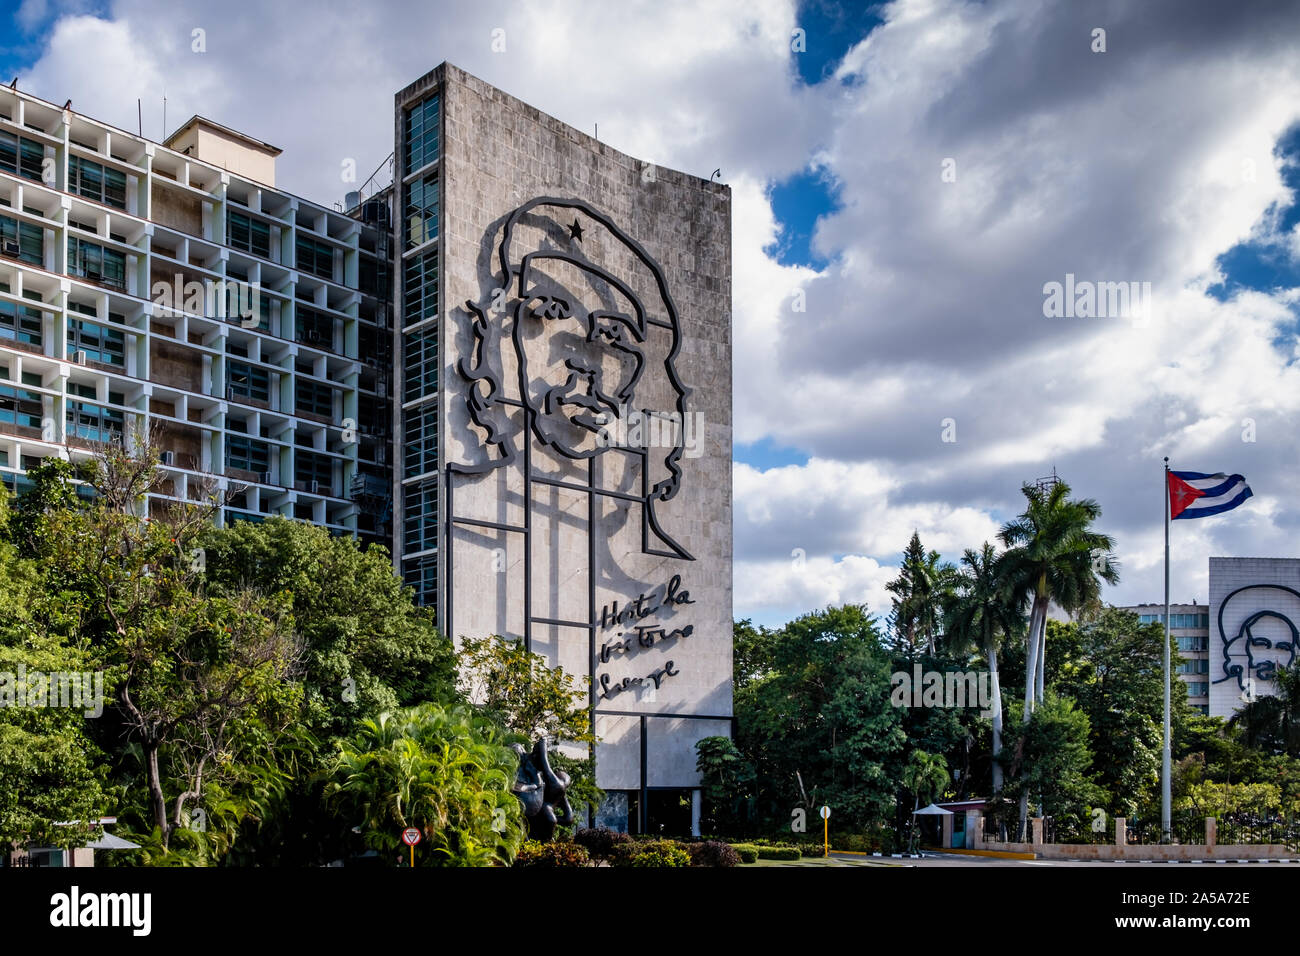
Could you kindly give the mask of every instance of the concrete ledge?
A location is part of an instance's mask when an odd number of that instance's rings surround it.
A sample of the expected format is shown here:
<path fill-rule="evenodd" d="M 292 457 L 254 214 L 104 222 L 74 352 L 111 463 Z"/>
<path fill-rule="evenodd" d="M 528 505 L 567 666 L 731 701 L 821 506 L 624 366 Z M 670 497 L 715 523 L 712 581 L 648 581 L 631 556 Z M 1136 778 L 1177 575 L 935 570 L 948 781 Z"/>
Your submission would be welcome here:
<path fill-rule="evenodd" d="M 987 849 L 964 849 L 930 848 L 926 849 L 938 853 L 996 858 L 1031 860 L 1037 859 L 1040 854 L 1034 852 L 1020 851 L 1010 851 Z"/>
<path fill-rule="evenodd" d="M 1119 860 L 1184 861 L 1239 861 L 1296 858 L 1297 851 L 1284 845 L 1261 844 L 1245 845 L 1219 845 L 1212 847 L 1196 844 L 1153 845 L 1065 844 L 986 843 L 984 848 L 1002 853 L 1037 853 L 1038 858 L 1049 860 Z"/>

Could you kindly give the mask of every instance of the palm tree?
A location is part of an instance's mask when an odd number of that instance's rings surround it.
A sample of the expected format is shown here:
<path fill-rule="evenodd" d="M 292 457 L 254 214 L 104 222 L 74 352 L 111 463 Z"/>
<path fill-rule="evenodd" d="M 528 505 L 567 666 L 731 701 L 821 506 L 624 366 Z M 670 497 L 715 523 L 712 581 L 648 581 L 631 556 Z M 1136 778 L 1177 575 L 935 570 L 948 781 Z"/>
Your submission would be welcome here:
<path fill-rule="evenodd" d="M 1101 516 L 1101 506 L 1092 499 L 1070 500 L 1070 486 L 1058 480 L 1044 487 L 1026 483 L 1021 488 L 1027 500 L 1026 511 L 1003 527 L 998 537 L 1009 550 L 1001 557 L 1015 607 L 1031 606 L 1026 651 L 1024 724 L 1030 721 L 1035 705 L 1042 700 L 1045 677 L 1045 636 L 1048 605 L 1053 602 L 1071 614 L 1086 616 L 1100 607 L 1100 579 L 1112 584 L 1118 582 L 1118 568 L 1111 555 L 1114 545 L 1113 538 L 1091 530 L 1091 524 Z M 1028 796 L 1021 794 L 1020 827 L 1022 835 L 1027 821 Z"/>
<path fill-rule="evenodd" d="M 999 757 L 1002 747 L 1003 718 L 997 653 L 1003 638 L 1020 633 L 1025 620 L 1013 598 L 1013 589 L 1004 574 L 1004 563 L 990 543 L 985 542 L 979 553 L 967 548 L 962 559 L 963 570 L 957 576 L 958 587 L 947 608 L 945 631 L 954 648 L 961 647 L 968 652 L 975 651 L 984 654 L 990 674 L 992 714 L 992 787 L 995 796 L 1002 790 L 1003 770 Z"/>
<path fill-rule="evenodd" d="M 940 563 L 941 555 L 936 551 L 925 552 L 918 535 L 915 529 L 904 554 L 899 576 L 885 586 L 895 596 L 892 601 L 892 617 L 896 632 L 910 652 L 914 652 L 918 642 L 924 641 L 928 653 L 934 655 L 936 640 L 942 630 L 944 605 L 955 584 L 956 570 L 951 563 Z"/>
<path fill-rule="evenodd" d="M 915 750 L 910 753 L 903 770 L 902 781 L 905 788 L 914 795 L 914 813 L 912 817 L 911 846 L 914 853 L 917 834 L 915 810 L 919 809 L 922 795 L 924 795 L 927 803 L 931 802 L 932 795 L 939 793 L 946 787 L 950 779 L 945 758 L 938 754 L 930 754 L 921 750 Z"/>

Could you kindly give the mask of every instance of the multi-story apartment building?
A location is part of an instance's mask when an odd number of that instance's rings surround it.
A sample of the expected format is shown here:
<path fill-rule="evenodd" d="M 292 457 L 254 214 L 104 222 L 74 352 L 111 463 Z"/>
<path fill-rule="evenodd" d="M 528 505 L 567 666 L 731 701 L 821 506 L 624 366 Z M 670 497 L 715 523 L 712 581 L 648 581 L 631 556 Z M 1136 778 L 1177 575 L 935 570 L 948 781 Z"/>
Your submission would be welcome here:
<path fill-rule="evenodd" d="M 1182 662 L 1175 665 L 1175 671 L 1187 687 L 1189 707 L 1202 713 L 1209 714 L 1210 675 L 1209 640 L 1210 629 L 1208 604 L 1170 604 L 1170 633 L 1175 639 Z M 1156 604 L 1143 604 L 1121 608 L 1139 615 L 1141 623 L 1164 623 L 1164 603 Z"/>
<path fill-rule="evenodd" d="M 152 430 L 160 442 L 165 480 L 156 498 L 197 502 L 216 484 L 231 497 L 218 520 L 253 520 L 277 513 L 391 545 L 391 435 L 390 214 L 383 195 L 348 215 L 275 188 L 276 148 L 197 116 L 159 144 L 8 87 L 0 93 L 0 475 L 11 490 L 22 491 L 26 469 L 47 456 L 85 457 L 92 443 Z"/>

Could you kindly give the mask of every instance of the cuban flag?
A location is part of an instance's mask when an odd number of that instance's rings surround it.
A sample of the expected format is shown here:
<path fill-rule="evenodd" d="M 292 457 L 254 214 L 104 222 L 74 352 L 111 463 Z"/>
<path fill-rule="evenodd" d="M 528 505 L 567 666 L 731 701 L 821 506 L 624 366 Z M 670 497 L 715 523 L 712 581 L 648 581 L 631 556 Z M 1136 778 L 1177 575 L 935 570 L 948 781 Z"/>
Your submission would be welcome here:
<path fill-rule="evenodd" d="M 1168 475 L 1170 510 L 1170 518 L 1175 519 L 1199 518 L 1218 514 L 1234 509 L 1252 496 L 1252 492 L 1242 475 L 1209 474 L 1196 472 L 1169 471 Z"/>

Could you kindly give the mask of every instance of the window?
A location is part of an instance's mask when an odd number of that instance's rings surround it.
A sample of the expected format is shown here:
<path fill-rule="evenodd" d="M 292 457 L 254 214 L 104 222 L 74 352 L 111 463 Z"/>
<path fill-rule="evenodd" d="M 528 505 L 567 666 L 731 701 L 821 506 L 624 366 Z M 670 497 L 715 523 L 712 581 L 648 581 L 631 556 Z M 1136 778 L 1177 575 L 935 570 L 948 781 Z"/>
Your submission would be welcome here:
<path fill-rule="evenodd" d="M 403 325 L 409 326 L 426 319 L 434 318 L 437 314 L 438 284 L 437 252 L 431 250 L 406 260 L 403 271 L 404 293 Z"/>
<path fill-rule="evenodd" d="M 1208 696 L 1210 686 L 1208 682 L 1189 682 L 1187 685 L 1189 697 L 1197 697 Z"/>
<path fill-rule="evenodd" d="M 235 211 L 230 211 L 228 215 L 227 244 L 235 248 L 249 252 L 264 258 L 270 259 L 270 226 L 266 223 Z"/>
<path fill-rule="evenodd" d="M 439 97 L 433 96 L 404 111 L 403 122 L 403 139 L 405 154 L 404 174 L 409 174 L 437 160 L 439 151 Z"/>
<path fill-rule="evenodd" d="M 334 333 L 334 320 L 328 316 L 299 305 L 295 313 L 295 337 L 298 342 L 319 346 L 325 348 L 332 348 Z"/>
<path fill-rule="evenodd" d="M 0 169 L 39 182 L 43 182 L 44 147 L 39 143 L 0 130 Z"/>
<path fill-rule="evenodd" d="M 1205 651 L 1208 647 L 1208 637 L 1200 636 L 1185 637 L 1181 636 L 1176 638 L 1178 649 L 1183 652 L 1196 651 Z"/>
<path fill-rule="evenodd" d="M 438 507 L 438 482 L 435 480 L 419 483 L 404 489 L 404 550 L 409 553 L 429 550 L 437 547 L 438 531 L 437 511 Z"/>
<path fill-rule="evenodd" d="M 106 443 L 120 439 L 124 431 L 124 415 L 121 411 L 79 401 L 67 401 L 67 428 L 69 437 L 78 437 L 86 440 Z"/>
<path fill-rule="evenodd" d="M 419 331 L 403 336 L 404 358 L 404 401 L 411 401 L 422 396 L 436 393 L 438 368 L 437 329 L 431 325 Z"/>
<path fill-rule="evenodd" d="M 403 578 L 406 585 L 414 589 L 417 603 L 429 608 L 435 603 L 437 582 L 437 562 L 436 555 L 429 555 L 412 561 L 405 562 Z"/>
<path fill-rule="evenodd" d="M 405 230 L 404 249 L 411 249 L 437 237 L 439 208 L 438 176 L 432 175 L 411 183 L 404 188 L 404 226 Z"/>
<path fill-rule="evenodd" d="M 123 173 L 95 162 L 72 155 L 69 159 L 69 192 L 121 209 L 126 209 L 126 179 Z"/>
<path fill-rule="evenodd" d="M 305 451 L 296 451 L 295 456 L 295 482 L 304 490 L 310 491 L 314 481 L 320 494 L 333 494 L 333 461 L 327 456 Z"/>
<path fill-rule="evenodd" d="M 43 336 L 42 329 L 42 312 L 31 307 L 0 301 L 0 339 L 27 345 L 39 350 L 42 345 Z"/>
<path fill-rule="evenodd" d="M 1199 659 L 1185 661 L 1178 665 L 1177 672 L 1181 674 L 1208 674 L 1208 669 L 1209 661 L 1206 659 Z"/>
<path fill-rule="evenodd" d="M 3 243 L 3 251 L 5 255 L 16 255 L 19 260 L 38 266 L 44 266 L 44 231 L 41 227 L 0 216 L 0 239 Z"/>
<path fill-rule="evenodd" d="M 227 368 L 227 386 L 233 394 L 269 403 L 269 373 L 266 369 L 238 362 L 229 362 Z"/>
<path fill-rule="evenodd" d="M 430 472 L 436 471 L 438 466 L 437 421 L 437 403 L 427 403 L 408 414 L 405 423 L 405 464 L 404 477 L 411 478 Z"/>
<path fill-rule="evenodd" d="M 240 436 L 228 435 L 226 439 L 226 466 L 259 473 L 269 473 L 269 446 L 264 442 Z"/>
<path fill-rule="evenodd" d="M 334 278 L 334 261 L 333 248 L 329 245 L 305 235 L 299 234 L 296 241 L 297 257 L 297 269 L 330 280 Z"/>
<path fill-rule="evenodd" d="M 75 237 L 68 237 L 68 274 L 86 278 L 123 290 L 126 288 L 125 265 L 125 256 L 121 253 Z"/>
<path fill-rule="evenodd" d="M 307 380 L 299 379 L 296 384 L 296 407 L 299 414 L 304 412 L 329 418 L 333 418 L 334 404 L 334 390 L 328 385 Z"/>
<path fill-rule="evenodd" d="M 68 357 L 72 358 L 77 351 L 85 351 L 87 360 L 123 367 L 125 366 L 125 336 L 122 331 L 85 320 L 68 319 Z"/>
<path fill-rule="evenodd" d="M 42 401 L 39 393 L 17 387 L 0 385 L 0 424 L 4 424 L 42 430 Z"/>

